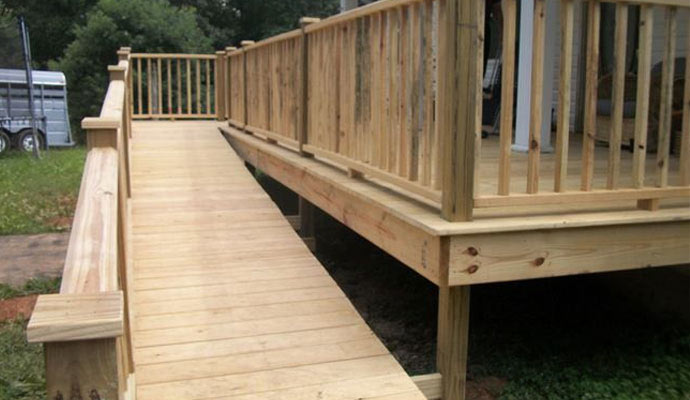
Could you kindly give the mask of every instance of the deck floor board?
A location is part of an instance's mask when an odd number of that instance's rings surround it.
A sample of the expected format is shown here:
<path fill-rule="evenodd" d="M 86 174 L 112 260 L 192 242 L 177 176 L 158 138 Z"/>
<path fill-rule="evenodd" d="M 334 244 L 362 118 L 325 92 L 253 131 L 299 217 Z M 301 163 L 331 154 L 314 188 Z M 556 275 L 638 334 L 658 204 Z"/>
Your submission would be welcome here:
<path fill-rule="evenodd" d="M 132 226 L 134 262 L 135 354 L 138 399 L 143 400 L 177 399 L 375 399 L 424 399 L 402 368 L 371 331 L 323 267 L 310 252 L 212 123 L 204 122 L 135 122 L 132 146 Z"/>

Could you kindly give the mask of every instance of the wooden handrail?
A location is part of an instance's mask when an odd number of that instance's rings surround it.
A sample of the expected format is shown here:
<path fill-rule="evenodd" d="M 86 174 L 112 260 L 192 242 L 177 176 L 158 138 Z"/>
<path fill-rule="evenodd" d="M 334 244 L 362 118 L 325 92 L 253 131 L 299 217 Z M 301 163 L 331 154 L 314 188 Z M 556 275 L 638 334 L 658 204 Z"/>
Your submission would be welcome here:
<path fill-rule="evenodd" d="M 111 80 L 98 118 L 84 118 L 81 125 L 87 132 L 88 150 L 67 252 L 59 294 L 39 296 L 27 330 L 27 337 L 30 342 L 43 342 L 45 347 L 47 392 L 49 398 L 77 397 L 82 398 L 122 398 L 134 393 L 131 330 L 128 311 L 131 297 L 127 290 L 131 276 L 128 259 L 129 138 L 131 118 L 127 90 L 129 75 L 129 50 L 124 48 L 117 53 L 120 59 L 118 65 L 108 67 Z"/>

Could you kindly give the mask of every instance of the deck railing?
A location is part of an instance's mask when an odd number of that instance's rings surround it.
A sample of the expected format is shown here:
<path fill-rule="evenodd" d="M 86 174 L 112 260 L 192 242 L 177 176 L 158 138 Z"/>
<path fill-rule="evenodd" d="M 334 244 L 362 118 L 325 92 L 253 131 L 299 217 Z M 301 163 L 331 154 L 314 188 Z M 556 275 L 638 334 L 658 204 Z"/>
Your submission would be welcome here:
<path fill-rule="evenodd" d="M 179 119 L 202 119 L 215 118 L 224 112 L 218 107 L 219 102 L 216 96 L 219 81 L 217 75 L 222 66 L 223 57 L 211 54 L 160 54 L 134 53 L 130 56 L 132 60 L 132 71 L 129 82 L 129 91 L 133 94 L 131 111 L 134 119 L 174 118 Z"/>
<path fill-rule="evenodd" d="M 87 132 L 88 151 L 68 247 L 59 294 L 39 296 L 27 330 L 28 341 L 45 343 L 47 397 L 51 399 L 76 398 L 105 399 L 134 399 L 134 366 L 132 356 L 131 313 L 132 295 L 127 289 L 133 282 L 129 225 L 130 208 L 129 141 L 131 133 L 131 117 L 127 111 L 130 98 L 126 85 L 131 76 L 129 49 L 124 48 L 118 52 L 120 61 L 117 66 L 109 66 L 110 82 L 99 118 L 84 118 L 82 126 Z"/>
<path fill-rule="evenodd" d="M 586 1 L 586 45 L 584 109 L 584 134 L 576 139 L 571 133 L 571 85 L 573 74 L 575 7 L 578 2 L 574 0 L 560 0 L 560 16 L 555 20 L 548 20 L 545 0 L 535 0 L 534 12 L 530 131 L 525 191 L 516 192 L 511 184 L 512 145 L 516 29 L 518 16 L 516 0 L 503 0 L 503 51 L 500 142 L 495 194 L 475 198 L 475 207 L 553 204 L 598 201 L 637 200 L 640 208 L 657 209 L 662 198 L 690 196 L 688 173 L 690 169 L 688 150 L 690 145 L 690 62 L 686 62 L 684 95 L 674 95 L 674 67 L 676 63 L 678 24 L 690 24 L 690 4 L 685 0 Z M 555 157 L 547 162 L 541 158 L 542 114 L 551 111 L 543 109 L 545 41 L 547 23 L 560 25 L 560 52 Z M 605 22 L 615 26 L 614 53 L 614 67 L 610 79 L 612 88 L 607 96 L 601 94 L 600 49 L 601 12 L 603 3 L 615 4 L 615 20 Z M 682 129 L 677 179 L 669 180 L 669 171 L 673 168 L 669 158 L 674 102 L 684 104 L 684 123 Z M 637 52 L 637 74 L 630 85 L 626 61 L 626 51 L 628 47 L 628 15 L 634 6 L 639 8 L 639 42 Z M 655 11 L 663 14 L 663 37 L 657 36 L 656 46 L 663 46 L 662 72 L 659 96 L 649 95 L 659 88 L 651 87 L 652 51 Z M 635 103 L 633 158 L 623 163 L 621 150 L 626 102 Z M 603 139 L 609 142 L 606 168 L 595 169 L 595 143 L 599 135 L 598 130 L 607 129 Z M 598 127 L 598 100 L 611 100 L 612 110 L 608 127 Z M 573 159 L 569 146 L 575 141 L 581 149 L 580 164 L 576 171 L 569 163 Z M 648 147 L 656 147 L 656 163 L 653 171 L 647 171 Z M 686 61 L 690 55 L 690 30 L 680 45 L 687 48 Z M 552 187 L 543 187 L 544 172 L 553 177 Z M 568 183 L 568 178 L 578 175 L 580 184 Z M 680 21 L 679 10 L 685 9 L 687 16 Z M 650 99 L 658 98 L 656 104 L 650 104 Z M 656 146 L 647 146 L 652 140 Z"/>
<path fill-rule="evenodd" d="M 367 175 L 390 183 L 441 205 L 442 215 L 448 220 L 469 220 L 474 208 L 637 200 L 639 208 L 657 209 L 662 198 L 690 196 L 690 78 L 685 80 L 680 160 L 677 164 L 668 161 L 673 109 L 673 82 L 678 24 L 690 21 L 679 21 L 678 9 L 690 7 L 685 0 L 636 0 L 629 2 L 614 0 L 617 16 L 615 49 L 626 49 L 627 11 L 635 5 L 640 8 L 634 147 L 633 160 L 622 162 L 621 148 L 625 51 L 616 50 L 607 171 L 595 167 L 599 52 L 601 0 L 580 1 L 588 7 L 585 112 L 585 132 L 580 139 L 571 133 L 570 111 L 573 50 L 574 8 L 576 0 L 560 0 L 560 19 L 546 21 L 545 0 L 535 0 L 531 100 L 530 142 L 524 175 L 525 187 L 520 189 L 511 170 L 512 151 L 517 11 L 517 0 L 503 0 L 503 44 L 500 140 L 495 179 L 482 170 L 482 141 L 481 136 L 483 47 L 484 5 L 471 0 L 385 0 L 320 21 L 306 20 L 302 28 L 258 42 L 243 42 L 243 48 L 229 52 L 227 59 L 228 118 L 231 125 L 293 147 L 305 154 L 328 159 L 347 167 L 352 176 Z M 542 110 L 546 24 L 559 24 L 562 30 L 561 41 L 557 132 L 555 157 L 541 157 L 541 115 L 551 110 Z M 658 120 L 649 122 L 653 9 L 665 11 L 663 70 Z M 645 175 L 649 131 L 658 135 L 654 179 Z M 569 151 L 569 142 L 580 141 L 581 155 Z M 568 178 L 579 175 L 580 185 L 568 184 Z M 554 178 L 551 186 L 542 185 L 547 173 Z M 580 156 L 580 166 L 573 165 L 572 158 Z M 479 189 L 491 186 L 494 194 Z M 686 63 L 686 76 L 690 76 L 690 63 Z M 690 46 L 690 36 L 682 46 Z"/>

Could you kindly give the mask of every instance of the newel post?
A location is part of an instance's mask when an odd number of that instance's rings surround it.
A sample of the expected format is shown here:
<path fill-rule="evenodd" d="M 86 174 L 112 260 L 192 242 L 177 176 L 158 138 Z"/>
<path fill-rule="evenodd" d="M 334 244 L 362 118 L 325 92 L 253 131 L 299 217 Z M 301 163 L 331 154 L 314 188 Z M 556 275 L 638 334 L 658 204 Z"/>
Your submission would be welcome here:
<path fill-rule="evenodd" d="M 479 148 L 481 137 L 481 83 L 483 64 L 484 0 L 448 0 L 440 21 L 439 48 L 439 131 L 443 147 L 441 174 L 442 178 L 442 193 L 441 216 L 448 221 L 468 221 L 472 220 L 475 178 L 475 150 Z M 445 282 L 439 283 L 439 296 L 437 358 L 437 367 L 441 375 L 442 398 L 448 400 L 460 400 L 465 399 L 469 324 L 470 286 L 449 286 L 446 273 Z M 449 242 L 447 238 L 442 241 L 442 255 L 449 258 Z"/>
<path fill-rule="evenodd" d="M 478 23 L 483 17 L 483 0 L 449 0 L 441 22 L 439 57 L 439 132 L 443 144 L 442 175 L 442 203 L 441 214 L 444 219 L 451 221 L 468 221 L 472 219 L 474 189 L 475 140 L 480 133 L 481 103 L 478 99 L 481 78 L 482 60 L 476 59 L 483 54 L 480 43 L 483 39 L 483 26 Z"/>
<path fill-rule="evenodd" d="M 247 51 L 246 47 L 250 46 L 255 43 L 255 41 L 249 40 L 243 40 L 241 42 L 243 73 L 242 71 L 243 89 L 243 102 L 244 106 L 243 108 L 244 112 L 243 121 L 243 129 L 245 129 L 248 124 L 248 107 L 249 109 L 248 100 L 248 82 L 247 59 Z"/>
<path fill-rule="evenodd" d="M 225 99 L 226 97 L 225 92 L 226 88 L 225 83 L 225 51 L 216 51 L 216 63 L 214 72 L 215 86 L 216 119 L 220 121 L 225 119 Z"/>
<path fill-rule="evenodd" d="M 309 25 L 320 21 L 319 18 L 303 17 L 299 20 L 302 33 L 301 38 L 301 99 L 300 104 L 301 110 L 298 139 L 299 143 L 299 151 L 302 156 L 312 156 L 303 150 L 304 145 L 308 144 L 309 110 L 309 69 L 308 34 L 305 28 Z"/>
<path fill-rule="evenodd" d="M 231 75 L 231 67 L 230 54 L 237 50 L 237 48 L 233 46 L 229 46 L 225 48 L 224 64 L 225 86 L 225 120 L 230 120 L 232 116 L 231 112 L 232 108 L 232 90 L 231 86 L 232 82 Z"/>

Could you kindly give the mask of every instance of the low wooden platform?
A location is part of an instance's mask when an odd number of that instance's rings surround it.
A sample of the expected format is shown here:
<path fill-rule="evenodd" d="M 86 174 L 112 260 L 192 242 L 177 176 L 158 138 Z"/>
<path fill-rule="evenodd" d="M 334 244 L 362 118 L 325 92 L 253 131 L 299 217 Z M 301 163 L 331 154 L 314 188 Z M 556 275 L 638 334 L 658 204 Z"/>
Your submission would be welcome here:
<path fill-rule="evenodd" d="M 134 124 L 132 148 L 132 219 L 135 279 L 133 317 L 137 391 L 139 400 L 192 399 L 425 399 L 415 385 L 358 314 L 343 293 L 315 258 L 220 134 L 214 122 L 138 122 Z"/>

